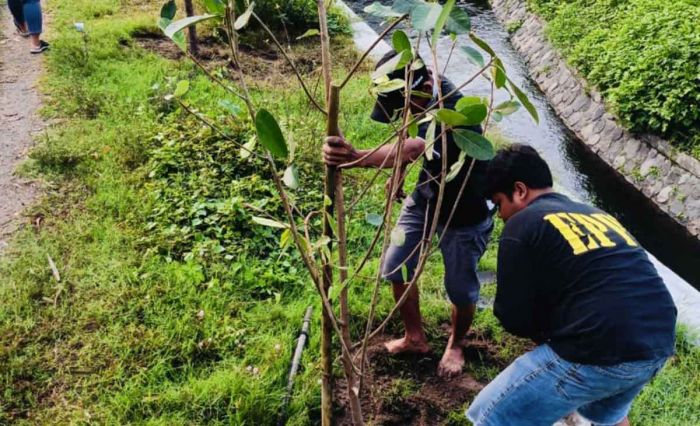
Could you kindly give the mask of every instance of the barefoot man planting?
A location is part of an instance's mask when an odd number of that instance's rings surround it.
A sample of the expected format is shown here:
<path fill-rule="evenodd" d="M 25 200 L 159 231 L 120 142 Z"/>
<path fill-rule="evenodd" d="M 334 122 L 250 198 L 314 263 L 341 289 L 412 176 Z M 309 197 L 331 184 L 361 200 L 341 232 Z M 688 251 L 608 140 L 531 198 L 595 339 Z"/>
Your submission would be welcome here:
<path fill-rule="evenodd" d="M 443 378 L 460 374 L 465 361 L 460 344 L 472 322 L 480 287 L 476 271 L 477 264 L 485 249 L 493 226 L 492 218 L 482 192 L 487 163 L 476 161 L 465 189 L 460 197 L 459 191 L 469 168 L 464 166 L 456 177 L 446 184 L 442 206 L 439 212 L 435 212 L 442 170 L 442 155 L 447 157 L 447 171 L 457 161 L 461 151 L 447 132 L 447 152 L 442 152 L 442 141 L 437 138 L 430 155 L 425 156 L 417 185 L 413 193 L 405 199 L 397 224 L 405 233 L 405 243 L 400 246 L 392 244 L 387 251 L 382 268 L 383 277 L 392 283 L 394 296 L 397 301 L 406 291 L 405 273 L 409 282 L 412 278 L 419 259 L 418 245 L 427 237 L 434 215 L 438 214 L 437 236 L 441 237 L 440 246 L 445 268 L 444 282 L 447 294 L 452 303 L 451 332 L 447 347 L 439 365 L 438 372 Z M 323 149 L 323 159 L 327 164 L 348 167 L 392 167 L 396 158 L 396 145 L 388 144 L 373 152 L 357 150 L 347 141 L 340 137 L 327 137 Z M 384 343 L 390 353 L 412 352 L 427 353 L 430 349 L 423 327 L 419 306 L 419 292 L 417 286 L 413 286 L 407 299 L 399 311 L 405 327 L 405 337 Z M 424 66 L 414 72 L 412 91 L 432 94 L 432 98 L 412 95 L 410 101 L 412 114 L 417 114 L 437 102 L 438 92 L 433 73 Z M 401 115 L 406 96 L 402 90 L 380 94 L 371 114 L 373 120 L 384 123 L 390 123 Z M 425 136 L 428 124 L 424 123 L 419 129 L 419 137 L 406 139 L 399 161 L 407 163 L 417 160 L 425 151 Z M 462 96 L 458 93 L 444 100 L 444 107 L 452 109 Z M 446 95 L 455 87 L 445 79 L 441 79 L 441 92 Z M 389 79 L 404 78 L 406 71 L 402 68 L 389 73 Z M 377 68 L 397 54 L 391 51 L 378 62 Z M 446 223 L 452 209 L 456 205 L 455 213 L 450 223 Z M 470 130 L 480 132 L 480 128 L 471 126 Z M 472 159 L 467 157 L 466 164 Z"/>

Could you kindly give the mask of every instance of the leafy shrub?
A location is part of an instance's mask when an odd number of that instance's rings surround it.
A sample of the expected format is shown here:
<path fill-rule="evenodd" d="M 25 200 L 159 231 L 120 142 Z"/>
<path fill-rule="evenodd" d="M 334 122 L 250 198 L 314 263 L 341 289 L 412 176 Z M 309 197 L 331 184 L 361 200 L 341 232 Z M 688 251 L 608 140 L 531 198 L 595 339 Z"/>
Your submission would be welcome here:
<path fill-rule="evenodd" d="M 669 1 L 659 0 L 572 0 L 568 1 L 530 0 L 530 6 L 548 21 L 547 35 L 563 52 L 569 61 L 592 83 L 599 87 L 607 100 L 632 131 L 653 133 L 667 138 L 680 147 L 700 156 L 700 74 L 700 3 L 696 0 Z"/>
<path fill-rule="evenodd" d="M 276 31 L 287 32 L 290 38 L 298 36 L 302 34 L 309 29 L 318 28 L 319 23 L 318 18 L 317 6 L 315 0 L 260 0 L 255 2 L 255 6 L 256 14 L 265 20 L 266 24 Z M 349 24 L 347 18 L 339 9 L 333 7 L 329 10 L 328 17 L 328 26 L 330 34 L 345 34 L 349 33 Z"/>

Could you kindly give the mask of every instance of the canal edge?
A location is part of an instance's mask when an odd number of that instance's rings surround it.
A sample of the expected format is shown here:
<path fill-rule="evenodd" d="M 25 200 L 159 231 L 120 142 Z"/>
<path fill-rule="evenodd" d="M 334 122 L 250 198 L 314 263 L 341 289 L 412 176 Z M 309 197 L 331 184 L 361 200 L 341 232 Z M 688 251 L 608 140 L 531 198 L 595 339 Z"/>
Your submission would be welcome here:
<path fill-rule="evenodd" d="M 510 41 L 525 61 L 530 76 L 547 98 L 550 105 L 566 126 L 595 154 L 650 200 L 662 211 L 683 227 L 696 239 L 700 238 L 700 162 L 691 156 L 677 151 L 666 141 L 657 137 L 645 135 L 633 135 L 618 123 L 616 117 L 607 111 L 601 95 L 569 66 L 555 48 L 547 40 L 544 34 L 545 25 L 541 18 L 528 11 L 526 0 L 489 0 L 497 19 L 506 27 L 510 25 L 518 28 L 510 36 Z"/>

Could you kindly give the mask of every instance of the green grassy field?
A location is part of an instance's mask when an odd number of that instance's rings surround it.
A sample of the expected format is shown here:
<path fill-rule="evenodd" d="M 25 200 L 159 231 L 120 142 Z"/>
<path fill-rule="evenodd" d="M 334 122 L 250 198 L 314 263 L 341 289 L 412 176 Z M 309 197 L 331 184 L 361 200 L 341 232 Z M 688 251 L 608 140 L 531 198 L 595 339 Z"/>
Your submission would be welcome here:
<path fill-rule="evenodd" d="M 27 226 L 18 232 L 0 266 L 0 336 L 1 424 L 275 424 L 283 396 L 290 357 L 306 306 L 316 306 L 311 336 L 289 410 L 289 425 L 315 424 L 320 403 L 319 381 L 318 300 L 294 250 L 279 248 L 279 232 L 252 224 L 250 205 L 280 215 L 280 205 L 262 163 L 241 158 L 235 144 L 218 137 L 166 98 L 178 80 L 190 79 L 192 88 L 183 101 L 228 130 L 231 136 L 245 142 L 251 135 L 247 116 L 231 117 L 215 100 L 226 96 L 189 63 L 172 61 L 142 47 L 134 34 L 153 34 L 159 2 L 111 0 L 51 0 L 45 5 L 51 15 L 52 50 L 47 57 L 45 117 L 58 120 L 39 141 L 23 170 L 47 181 L 46 197 L 28 212 Z M 280 63 L 248 55 L 244 62 L 257 71 L 250 75 L 255 101 L 275 112 L 296 140 L 303 188 L 294 194 L 299 207 L 321 206 L 321 167 L 317 155 L 324 126 L 321 115 L 314 113 Z M 636 424 L 692 425 L 700 413 L 700 351 L 680 339 L 679 355 L 635 403 L 632 419 Z M 368 147 L 387 132 L 366 118 L 370 104 L 367 72 L 363 72 L 343 96 L 341 123 L 348 138 Z M 435 256 L 422 280 L 423 310 L 430 339 L 438 349 L 447 337 L 440 327 L 449 315 L 441 284 L 442 262 Z M 373 229 L 365 221 L 365 213 L 379 211 L 382 185 L 361 200 L 348 222 L 353 258 L 369 243 Z M 502 331 L 488 308 L 479 312 L 474 329 L 488 337 L 499 350 L 497 359 L 505 363 L 522 351 L 521 343 Z M 377 259 L 366 268 L 367 279 L 350 288 L 354 333 L 360 332 L 368 308 Z M 485 381 L 497 374 L 498 367 L 477 363 L 468 365 L 466 372 Z M 338 39 L 333 53 L 340 59 L 338 71 L 356 55 L 345 40 Z M 417 391 L 415 384 L 398 382 L 387 398 L 404 399 Z M 366 171 L 347 173 L 349 199 L 370 174 Z M 393 304 L 387 287 L 382 289 L 378 310 L 382 318 Z M 496 246 L 493 242 L 482 262 L 482 269 L 494 270 Z M 85 22 L 88 35 L 87 56 L 79 33 L 73 30 L 73 22 Z M 46 259 L 52 257 L 62 277 L 59 283 L 53 278 Z M 300 58 L 314 48 L 310 44 L 293 48 Z M 445 422 L 460 422 L 461 414 L 456 410 Z M 395 321 L 388 329 L 399 330 Z M 493 294 L 493 285 L 483 291 Z"/>

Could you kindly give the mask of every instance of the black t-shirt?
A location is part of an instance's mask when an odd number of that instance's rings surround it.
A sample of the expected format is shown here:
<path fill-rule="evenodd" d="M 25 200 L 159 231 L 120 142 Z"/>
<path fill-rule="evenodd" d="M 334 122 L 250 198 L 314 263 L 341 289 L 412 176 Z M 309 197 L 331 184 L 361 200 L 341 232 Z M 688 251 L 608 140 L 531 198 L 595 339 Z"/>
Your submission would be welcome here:
<path fill-rule="evenodd" d="M 458 204 L 449 227 L 458 227 L 472 225 L 482 222 L 488 217 L 489 212 L 483 192 L 486 170 L 488 162 L 482 161 L 476 161 L 462 196 L 458 200 L 459 191 L 469 168 L 471 157 L 467 156 L 465 163 L 457 176 L 451 181 L 446 183 L 439 220 L 441 224 L 446 222 L 454 205 Z M 416 187 L 412 195 L 417 204 L 430 206 L 432 213 L 437 201 L 439 191 L 440 175 L 442 171 L 442 138 L 437 137 L 440 133 L 440 127 L 438 123 L 436 130 L 433 156 L 431 162 L 425 157 Z M 447 171 L 449 172 L 451 166 L 458 161 L 461 150 L 454 142 L 451 132 L 447 132 Z M 444 100 L 444 107 L 453 109 L 458 100 L 462 98 L 462 94 L 458 92 Z M 455 89 L 454 84 L 443 78 L 441 82 L 441 89 L 443 96 Z M 419 136 L 424 139 L 429 123 L 424 123 L 419 128 Z M 481 133 L 481 127 L 469 127 L 469 129 Z"/>
<path fill-rule="evenodd" d="M 503 231 L 498 254 L 498 283 L 494 312 L 508 332 L 543 343 L 548 343 L 557 354 L 568 361 L 587 364 L 608 365 L 628 361 L 654 359 L 672 355 L 674 351 L 676 309 L 669 292 L 642 248 L 615 218 L 593 207 L 572 201 L 562 194 L 548 193 L 537 198 L 526 208 L 509 219 Z"/>

